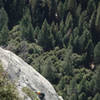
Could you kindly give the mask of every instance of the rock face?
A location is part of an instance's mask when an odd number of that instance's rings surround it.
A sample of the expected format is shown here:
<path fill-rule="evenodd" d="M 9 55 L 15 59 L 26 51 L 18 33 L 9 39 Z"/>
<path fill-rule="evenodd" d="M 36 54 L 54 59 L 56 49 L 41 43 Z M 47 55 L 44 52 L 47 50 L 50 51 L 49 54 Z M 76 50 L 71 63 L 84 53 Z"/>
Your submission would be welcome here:
<path fill-rule="evenodd" d="M 45 95 L 45 100 L 60 100 L 57 98 L 59 98 L 56 92 L 51 84 L 42 76 L 35 70 L 29 65 L 23 61 L 20 57 L 17 56 L 13 53 L 7 50 L 5 50 L 1 48 L 0 49 L 0 60 L 2 63 L 4 69 L 8 74 L 11 81 L 16 83 L 17 88 L 21 97 L 24 98 L 25 98 L 25 94 L 22 92 L 22 88 L 24 87 L 28 87 L 32 89 L 33 91 L 37 90 L 35 91 L 40 91 L 44 93 Z M 27 98 L 23 100 L 32 100 L 28 98 L 30 97 Z"/>

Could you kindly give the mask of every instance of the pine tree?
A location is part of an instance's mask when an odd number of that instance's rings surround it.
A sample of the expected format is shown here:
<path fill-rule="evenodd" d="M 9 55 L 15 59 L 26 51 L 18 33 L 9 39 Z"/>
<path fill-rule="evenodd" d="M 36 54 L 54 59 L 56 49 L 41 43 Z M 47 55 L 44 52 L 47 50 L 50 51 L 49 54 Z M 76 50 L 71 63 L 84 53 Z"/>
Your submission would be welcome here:
<path fill-rule="evenodd" d="M 89 66 L 89 63 L 93 61 L 93 55 L 94 45 L 92 39 L 89 39 L 87 44 L 86 49 L 87 54 L 85 60 L 86 67 L 87 66 Z"/>
<path fill-rule="evenodd" d="M 74 12 L 76 8 L 77 4 L 76 0 L 68 0 L 68 2 L 67 9 L 73 13 L 74 13 Z"/>
<path fill-rule="evenodd" d="M 87 5 L 87 9 L 89 16 L 91 15 L 94 10 L 96 10 L 96 5 L 94 0 L 89 0 Z"/>
<path fill-rule="evenodd" d="M 65 29 L 64 30 L 66 34 L 67 32 L 71 27 L 72 30 L 73 26 L 73 21 L 72 14 L 69 12 L 66 19 L 65 24 Z"/>
<path fill-rule="evenodd" d="M 49 50 L 53 49 L 54 45 L 54 38 L 49 25 L 48 24 L 46 20 L 45 20 L 42 26 L 40 34 L 39 33 L 38 39 L 39 45 L 41 45 L 44 49 L 45 50 Z"/>
<path fill-rule="evenodd" d="M 44 7 L 43 9 L 42 5 L 43 7 L 42 3 L 43 5 L 42 0 L 30 0 L 30 9 L 32 20 L 32 24 L 34 27 L 39 26 L 41 26 L 46 16 L 47 13 L 49 13 L 45 11 L 49 11 L 48 10 L 47 6 L 46 8 Z"/>
<path fill-rule="evenodd" d="M 94 59 L 96 64 L 100 64 L 100 42 L 98 42 L 94 49 Z"/>
<path fill-rule="evenodd" d="M 63 74 L 66 75 L 73 75 L 73 67 L 71 59 L 72 51 L 72 49 L 68 48 L 66 52 L 66 54 L 64 59 L 63 70 Z"/>
<path fill-rule="evenodd" d="M 100 3 L 99 1 L 98 5 L 96 18 L 95 24 L 96 28 L 96 30 L 100 32 Z"/>
<path fill-rule="evenodd" d="M 3 8 L 3 0 L 0 0 L 0 10 L 1 8 L 2 6 Z"/>
<path fill-rule="evenodd" d="M 8 28 L 5 24 L 5 26 L 3 26 L 2 30 L 0 32 L 0 44 L 4 44 L 2 45 L 7 44 L 8 38 Z"/>
<path fill-rule="evenodd" d="M 40 33 L 40 28 L 37 26 L 36 28 L 35 26 L 34 35 L 35 40 L 37 41 L 39 33 Z M 36 42 L 36 43 L 37 43 L 38 42 Z"/>
<path fill-rule="evenodd" d="M 99 67 L 97 71 L 96 72 L 96 76 L 95 80 L 96 82 L 95 86 L 96 92 L 99 92 L 100 94 L 100 66 L 97 67 Z"/>
<path fill-rule="evenodd" d="M 79 100 L 87 100 L 86 95 L 83 91 L 79 96 Z"/>
<path fill-rule="evenodd" d="M 70 94 L 70 95 L 74 93 L 75 94 L 77 94 L 77 83 L 75 78 L 73 78 L 70 82 L 69 86 Z"/>
<path fill-rule="evenodd" d="M 63 4 L 64 3 L 60 2 L 59 3 L 57 7 L 57 9 L 58 15 L 60 20 L 63 19 L 64 15 Z"/>
<path fill-rule="evenodd" d="M 35 41 L 34 40 L 34 36 L 33 32 L 34 34 L 34 29 L 31 22 L 31 18 L 29 10 L 26 10 L 26 13 L 23 17 L 20 23 L 20 25 L 21 29 L 20 29 L 22 34 L 22 38 L 23 38 L 31 42 Z"/>
<path fill-rule="evenodd" d="M 83 26 L 81 25 L 83 25 L 85 21 L 87 21 L 88 16 L 87 15 L 87 10 L 86 10 L 82 12 L 80 18 L 79 16 L 79 21 L 78 26 L 81 30 Z"/>
<path fill-rule="evenodd" d="M 55 76 L 56 78 L 55 74 L 54 70 L 55 72 L 55 70 L 53 65 L 51 61 L 50 60 L 49 58 L 48 61 L 45 62 L 47 62 L 44 66 L 42 70 L 42 75 L 51 82 L 54 83 L 55 81 Z"/>
<path fill-rule="evenodd" d="M 96 94 L 93 99 L 94 100 L 100 100 L 100 93 L 96 93 Z"/>
<path fill-rule="evenodd" d="M 96 11 L 94 11 L 91 16 L 90 20 L 89 21 L 89 27 L 91 30 L 92 32 L 94 28 L 95 30 L 95 19 Z M 94 36 L 93 35 L 93 37 L 94 37 Z"/>
<path fill-rule="evenodd" d="M 47 4 L 49 9 L 49 22 L 50 24 L 53 20 L 54 22 L 56 10 L 57 9 L 57 5 L 55 0 L 47 0 Z"/>
<path fill-rule="evenodd" d="M 0 12 L 0 44 L 7 44 L 8 36 L 8 17 L 6 12 L 3 7 L 2 9 L 1 7 Z"/>
<path fill-rule="evenodd" d="M 80 53 L 82 53 L 86 52 L 87 47 L 89 40 L 91 40 L 92 39 L 91 34 L 89 30 L 85 28 L 82 35 L 81 35 L 79 39 L 79 43 Z"/>
<path fill-rule="evenodd" d="M 76 16 L 79 17 L 80 17 L 81 12 L 82 8 L 81 9 L 81 4 L 79 4 L 76 10 Z"/>
<path fill-rule="evenodd" d="M 56 34 L 55 45 L 60 47 L 61 49 L 63 46 L 63 37 L 61 31 L 58 31 Z"/>
<path fill-rule="evenodd" d="M 78 100 L 78 98 L 76 94 L 74 93 L 72 94 L 71 95 L 69 99 L 70 100 Z"/>
<path fill-rule="evenodd" d="M 80 93 L 84 92 L 85 94 L 86 90 L 86 80 L 84 79 L 82 79 L 79 85 L 79 90 L 78 88 L 79 93 Z"/>
<path fill-rule="evenodd" d="M 9 24 L 8 22 L 9 26 L 10 30 L 13 26 L 14 25 L 18 24 L 19 20 L 21 20 L 21 18 L 22 18 L 25 6 L 25 0 L 3 0 L 4 2 L 5 8 L 8 14 L 9 18 Z"/>
<path fill-rule="evenodd" d="M 80 32 L 78 27 L 74 28 L 74 29 L 71 36 L 69 43 L 69 44 L 73 46 L 73 52 L 75 53 L 79 53 L 80 49 L 79 48 L 79 34 Z"/>
<path fill-rule="evenodd" d="M 66 18 L 66 16 L 68 12 L 67 6 L 68 4 L 68 0 L 65 0 L 63 7 L 64 13 L 64 21 Z"/>
<path fill-rule="evenodd" d="M 4 8 L 1 8 L 0 11 L 0 31 L 3 27 L 3 26 L 8 24 L 8 17 L 6 12 Z"/>

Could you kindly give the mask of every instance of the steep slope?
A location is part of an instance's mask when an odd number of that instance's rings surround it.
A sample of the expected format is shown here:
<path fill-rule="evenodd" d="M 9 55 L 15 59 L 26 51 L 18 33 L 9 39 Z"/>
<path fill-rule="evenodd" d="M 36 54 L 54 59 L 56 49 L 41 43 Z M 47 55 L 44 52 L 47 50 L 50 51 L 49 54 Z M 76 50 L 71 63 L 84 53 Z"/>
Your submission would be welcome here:
<path fill-rule="evenodd" d="M 34 91 L 40 91 L 44 93 L 45 95 L 45 99 L 48 100 L 58 100 L 58 96 L 56 92 L 50 83 L 42 76 L 29 65 L 26 63 L 20 58 L 13 53 L 9 51 L 5 50 L 1 48 L 0 49 L 0 59 L 4 68 L 4 69 L 8 74 L 11 81 L 12 79 L 12 82 L 15 82 L 19 91 L 21 96 L 24 98 L 24 93 L 22 92 L 22 88 L 25 87 L 29 87 Z"/>

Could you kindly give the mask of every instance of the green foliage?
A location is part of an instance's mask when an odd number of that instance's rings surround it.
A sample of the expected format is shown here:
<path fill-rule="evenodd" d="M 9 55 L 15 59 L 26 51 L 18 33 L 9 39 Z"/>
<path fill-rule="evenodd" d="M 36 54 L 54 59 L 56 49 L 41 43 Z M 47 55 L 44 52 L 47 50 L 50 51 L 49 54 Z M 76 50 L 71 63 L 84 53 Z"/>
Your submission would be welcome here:
<path fill-rule="evenodd" d="M 47 61 L 47 64 L 44 65 L 42 69 L 42 75 L 51 82 L 54 83 L 54 82 L 56 78 L 55 73 L 55 69 L 53 65 L 50 61 Z"/>
<path fill-rule="evenodd" d="M 94 49 L 94 57 L 95 63 L 99 64 L 100 62 L 100 42 L 98 42 Z"/>
<path fill-rule="evenodd" d="M 48 9 L 44 7 L 43 9 L 42 5 L 42 1 L 40 0 L 33 0 L 29 1 L 30 3 L 29 2 L 30 6 L 29 6 L 32 17 L 32 22 L 33 26 L 41 26 L 45 18 L 44 19 L 45 15 L 45 12 L 44 11 Z M 38 17 L 37 18 L 37 16 L 38 16 Z"/>
<path fill-rule="evenodd" d="M 8 38 L 8 28 L 5 24 L 5 26 L 3 26 L 2 30 L 0 32 L 0 44 L 7 44 Z"/>
<path fill-rule="evenodd" d="M 87 9 L 89 14 L 91 15 L 94 10 L 96 9 L 96 5 L 94 0 L 89 0 L 88 2 Z"/>
<path fill-rule="evenodd" d="M 23 16 L 23 14 L 25 6 L 25 0 L 17 1 L 19 0 L 12 0 L 8 1 L 9 0 L 5 1 L 4 2 L 4 6 L 6 11 L 7 11 L 9 19 L 9 28 L 11 29 L 14 25 L 18 24 L 18 23 L 21 19 Z M 9 11 L 9 9 L 10 9 L 10 10 Z"/>
<path fill-rule="evenodd" d="M 20 27 L 22 27 L 20 29 L 22 34 L 22 38 L 23 38 L 31 42 L 35 41 L 34 40 L 34 33 L 33 35 L 34 31 L 31 21 L 31 18 L 29 10 L 26 10 L 26 13 L 23 17 L 20 23 Z"/>
<path fill-rule="evenodd" d="M 67 6 L 68 8 L 67 9 L 74 13 L 74 12 L 76 8 L 77 4 L 76 0 L 68 0 L 68 5 Z"/>
<path fill-rule="evenodd" d="M 86 94 L 84 92 L 79 95 L 79 100 L 86 100 Z"/>
<path fill-rule="evenodd" d="M 98 0 L 43 0 L 0 0 L 0 45 L 12 51 L 24 59 L 27 63 L 31 65 L 41 74 L 42 74 L 52 83 L 59 94 L 59 95 L 63 96 L 64 100 L 90 100 L 94 99 L 94 100 L 98 99 L 100 94 L 98 93 L 100 92 L 99 85 L 99 72 L 95 73 L 95 69 L 91 71 L 90 67 L 93 62 L 97 69 L 98 68 L 100 63 L 100 54 L 99 50 L 100 32 L 100 1 Z M 70 88 L 71 88 L 78 90 L 73 92 Z M 69 49 L 70 45 L 73 48 Z M 9 29 L 11 31 L 8 31 L 8 27 Z"/>
<path fill-rule="evenodd" d="M 8 36 L 8 25 L 7 27 L 8 21 L 8 17 L 6 12 L 3 7 L 2 9 L 1 7 L 0 12 L 0 44 L 7 44 Z"/>
<path fill-rule="evenodd" d="M 76 10 L 76 16 L 79 18 L 80 17 L 82 8 L 81 9 L 81 4 L 79 4 Z"/>
<path fill-rule="evenodd" d="M 6 12 L 4 8 L 1 8 L 0 11 L 0 31 L 2 29 L 4 25 L 7 25 L 8 21 L 7 13 Z"/>
<path fill-rule="evenodd" d="M 24 87 L 23 86 L 22 91 L 32 99 L 37 100 L 39 100 L 37 97 L 36 93 L 30 89 L 26 87 Z"/>
<path fill-rule="evenodd" d="M 79 28 L 82 28 L 83 23 L 86 21 L 87 21 L 88 15 L 87 14 L 87 10 L 86 10 L 82 12 L 79 18 L 79 23 L 78 24 Z"/>
<path fill-rule="evenodd" d="M 98 4 L 97 14 L 95 23 L 97 30 L 100 30 L 100 1 Z"/>
<path fill-rule="evenodd" d="M 71 97 L 71 94 L 77 93 L 77 83 L 75 79 L 74 78 L 70 81 L 69 88 L 69 94 Z"/>
<path fill-rule="evenodd" d="M 65 61 L 63 65 L 63 71 L 64 75 L 72 75 L 73 74 L 73 70 L 72 61 L 71 62 L 72 58 L 71 60 L 72 50 L 70 49 L 66 51 L 66 53 L 64 61 Z"/>
<path fill-rule="evenodd" d="M 96 81 L 95 87 L 97 92 L 100 92 L 100 69 L 99 67 L 96 73 L 96 77 L 95 81 Z"/>
<path fill-rule="evenodd" d="M 98 93 L 94 96 L 93 100 L 99 100 L 100 98 L 100 93 Z"/>
<path fill-rule="evenodd" d="M 21 100 L 18 95 L 17 89 L 16 89 L 15 85 L 8 80 L 7 75 L 4 71 L 1 64 L 0 65 L 0 99 L 3 100 Z"/>
<path fill-rule="evenodd" d="M 72 94 L 72 96 L 70 96 L 69 100 L 78 100 L 78 98 L 76 94 Z"/>
<path fill-rule="evenodd" d="M 3 7 L 3 0 L 0 0 L 0 8 Z"/>
<path fill-rule="evenodd" d="M 40 45 L 45 49 L 43 50 L 48 50 L 53 49 L 54 45 L 54 41 L 53 34 L 52 34 L 49 26 L 46 20 L 45 20 L 42 26 L 41 32 L 38 37 L 38 41 Z"/>
<path fill-rule="evenodd" d="M 66 19 L 65 25 L 65 29 L 64 30 L 66 34 L 67 32 L 70 28 L 73 28 L 73 21 L 72 14 L 69 12 Z"/>
<path fill-rule="evenodd" d="M 59 5 L 57 7 L 58 17 L 59 15 L 60 21 L 64 16 L 63 3 L 61 2 L 59 2 Z"/>

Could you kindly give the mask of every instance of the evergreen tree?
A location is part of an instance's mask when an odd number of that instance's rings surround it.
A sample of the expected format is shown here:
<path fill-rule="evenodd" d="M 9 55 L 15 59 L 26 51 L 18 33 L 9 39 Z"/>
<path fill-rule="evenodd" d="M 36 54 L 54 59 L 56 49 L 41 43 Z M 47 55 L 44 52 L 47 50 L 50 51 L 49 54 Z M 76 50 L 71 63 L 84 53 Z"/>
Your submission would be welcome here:
<path fill-rule="evenodd" d="M 56 12 L 57 6 L 56 1 L 54 0 L 47 0 L 47 4 L 49 9 L 49 22 L 50 24 L 53 20 L 54 22 Z"/>
<path fill-rule="evenodd" d="M 22 19 L 20 23 L 20 27 L 22 27 L 20 29 L 22 34 L 22 38 L 23 38 L 31 42 L 34 41 L 34 33 L 33 35 L 34 31 L 31 21 L 31 17 L 29 11 L 30 10 L 26 10 L 26 12 Z"/>
<path fill-rule="evenodd" d="M 7 44 L 8 38 L 8 28 L 5 24 L 5 26 L 3 26 L 2 30 L 0 32 L 0 44 L 4 44 L 2 45 Z"/>
<path fill-rule="evenodd" d="M 3 7 L 2 9 L 1 7 L 0 12 L 0 44 L 7 44 L 8 36 L 8 17 L 6 12 Z"/>
<path fill-rule="evenodd" d="M 64 15 L 63 4 L 64 3 L 60 2 L 59 3 L 57 7 L 57 9 L 58 15 L 60 20 L 63 19 Z"/>
<path fill-rule="evenodd" d="M 92 39 L 91 34 L 88 29 L 85 28 L 82 35 L 80 36 L 79 41 L 79 45 L 80 53 L 86 52 L 86 50 L 88 47 L 88 42 Z"/>
<path fill-rule="evenodd" d="M 43 5 L 42 0 L 31 0 L 30 3 L 30 10 L 32 19 L 32 23 L 34 27 L 37 26 L 41 26 L 48 12 L 48 8 L 46 6 L 46 8 L 41 6 L 43 6 L 42 3 Z"/>
<path fill-rule="evenodd" d="M 62 35 L 61 31 L 58 31 L 56 34 L 56 36 L 55 45 L 60 47 L 61 49 L 63 46 Z"/>
<path fill-rule="evenodd" d="M 71 59 L 72 51 L 71 49 L 67 49 L 66 54 L 64 59 L 63 70 L 63 74 L 66 75 L 73 75 L 73 67 Z"/>
<path fill-rule="evenodd" d="M 97 31 L 99 31 L 100 33 L 100 3 L 99 1 L 98 6 L 96 18 L 95 24 Z"/>
<path fill-rule="evenodd" d="M 80 17 L 82 8 L 81 9 L 81 4 L 79 4 L 76 10 L 76 16 L 79 18 Z"/>
<path fill-rule="evenodd" d="M 35 26 L 34 35 L 35 40 L 37 40 L 34 42 L 38 43 L 36 41 L 37 41 L 40 30 L 41 29 L 37 26 L 36 28 Z"/>
<path fill-rule="evenodd" d="M 51 25 L 51 31 L 53 35 L 54 39 L 55 41 L 56 39 L 56 35 L 58 31 L 58 25 L 57 24 L 55 25 L 54 21 Z"/>
<path fill-rule="evenodd" d="M 68 46 L 68 42 L 72 31 L 73 25 L 73 19 L 71 13 L 69 12 L 66 19 L 64 30 L 64 36 L 63 40 L 66 47 Z"/>
<path fill-rule="evenodd" d="M 96 73 L 96 80 L 95 78 L 96 82 L 95 87 L 96 88 L 96 92 L 99 92 L 100 94 L 100 68 L 99 69 L 98 67 L 98 69 Z M 100 67 L 100 66 L 99 67 L 98 65 L 99 68 Z"/>
<path fill-rule="evenodd" d="M 64 21 L 66 18 L 66 16 L 68 12 L 67 6 L 68 4 L 68 0 L 65 0 L 63 7 L 64 13 Z"/>
<path fill-rule="evenodd" d="M 87 22 L 88 17 L 87 14 L 87 10 L 86 10 L 82 12 L 80 18 L 79 16 L 79 21 L 78 25 L 81 30 L 83 26 L 81 25 L 83 25 L 86 20 Z"/>
<path fill-rule="evenodd" d="M 79 100 L 87 100 L 86 95 L 83 91 L 79 96 Z"/>
<path fill-rule="evenodd" d="M 98 93 L 94 96 L 93 100 L 100 100 L 100 93 Z"/>
<path fill-rule="evenodd" d="M 96 11 L 94 11 L 91 16 L 90 20 L 89 21 L 89 27 L 91 30 L 92 32 L 95 28 L 95 19 Z M 93 37 L 94 37 L 94 36 L 93 35 Z"/>
<path fill-rule="evenodd" d="M 85 94 L 86 90 L 86 80 L 84 79 L 82 79 L 79 85 L 79 90 L 78 88 L 79 93 L 80 93 L 84 92 Z"/>
<path fill-rule="evenodd" d="M 93 54 L 94 46 L 92 40 L 91 38 L 90 41 L 89 39 L 86 47 L 87 54 L 85 60 L 86 67 L 87 66 L 89 66 L 90 62 L 94 61 L 93 60 Z"/>
<path fill-rule="evenodd" d="M 78 100 L 78 98 L 76 94 L 74 93 L 72 94 L 71 95 L 69 99 L 70 100 Z"/>
<path fill-rule="evenodd" d="M 89 0 L 88 2 L 87 9 L 89 16 L 91 15 L 94 10 L 96 10 L 96 8 L 95 1 L 93 0 Z"/>
<path fill-rule="evenodd" d="M 0 8 L 3 7 L 3 0 L 0 0 Z"/>
<path fill-rule="evenodd" d="M 74 28 L 74 29 L 71 36 L 69 43 L 69 44 L 73 46 L 73 52 L 75 53 L 79 53 L 80 49 L 79 48 L 79 34 L 80 32 L 78 27 Z"/>
<path fill-rule="evenodd" d="M 94 59 L 96 64 L 100 64 L 100 42 L 98 42 L 94 49 Z"/>
<path fill-rule="evenodd" d="M 4 8 L 1 8 L 0 11 L 0 31 L 3 27 L 3 26 L 8 24 L 8 17 L 6 12 Z"/>
<path fill-rule="evenodd" d="M 39 45 L 41 45 L 44 49 L 45 50 L 49 50 L 53 49 L 54 45 L 54 38 L 49 25 L 48 24 L 46 20 L 45 20 L 42 26 L 40 34 L 39 33 L 38 39 Z"/>
<path fill-rule="evenodd" d="M 6 10 L 8 14 L 9 20 L 9 24 L 8 22 L 9 26 L 10 30 L 13 26 L 14 25 L 18 24 L 19 20 L 21 20 L 21 18 L 22 18 L 25 6 L 25 0 L 2 0 L 4 1 L 4 5 Z"/>
<path fill-rule="evenodd" d="M 77 6 L 77 4 L 76 0 L 68 0 L 68 2 L 67 9 L 71 11 L 73 14 Z"/>
<path fill-rule="evenodd" d="M 51 61 L 50 62 L 50 58 L 45 65 L 43 67 L 42 71 L 42 75 L 51 82 L 54 83 L 55 83 L 55 78 L 56 78 L 55 74 L 55 70 L 53 65 Z"/>
<path fill-rule="evenodd" d="M 72 95 L 73 93 L 77 95 L 77 83 L 75 78 L 73 78 L 70 82 L 69 86 L 70 94 L 71 97 L 71 93 Z M 75 98 L 75 100 L 76 100 L 76 99 Z"/>
<path fill-rule="evenodd" d="M 73 28 L 73 21 L 72 14 L 69 12 L 66 19 L 65 24 L 65 29 L 64 30 L 66 34 L 67 32 L 70 28 Z"/>

